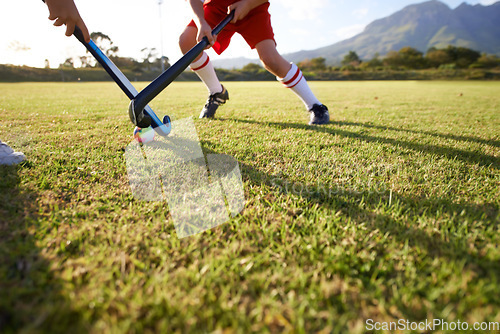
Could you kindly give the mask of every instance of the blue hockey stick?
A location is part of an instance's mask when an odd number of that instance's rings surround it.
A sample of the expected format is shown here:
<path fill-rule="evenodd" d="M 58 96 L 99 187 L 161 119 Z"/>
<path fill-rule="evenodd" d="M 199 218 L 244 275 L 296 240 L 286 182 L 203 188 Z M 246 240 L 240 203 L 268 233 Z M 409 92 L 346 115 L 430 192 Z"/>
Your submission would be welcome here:
<path fill-rule="evenodd" d="M 127 78 L 119 69 L 97 46 L 92 40 L 88 43 L 85 42 L 82 31 L 76 26 L 73 34 L 86 48 L 113 79 L 130 100 L 134 100 L 139 94 L 137 90 L 130 82 Z M 163 121 L 161 121 L 152 109 L 147 104 L 143 108 L 144 113 L 146 116 L 147 121 L 136 125 L 141 128 L 145 128 L 152 126 L 156 133 L 162 136 L 167 136 L 171 130 L 171 121 L 169 116 L 164 116 Z"/>
<path fill-rule="evenodd" d="M 203 51 L 210 44 L 206 36 L 202 40 L 174 64 L 140 92 L 135 98 L 131 100 L 129 108 L 129 115 L 132 122 L 136 125 L 141 122 L 147 121 L 148 114 L 143 112 L 145 106 L 161 92 L 185 70 Z M 234 17 L 234 10 L 212 30 L 212 35 L 218 35 L 224 28 Z"/>

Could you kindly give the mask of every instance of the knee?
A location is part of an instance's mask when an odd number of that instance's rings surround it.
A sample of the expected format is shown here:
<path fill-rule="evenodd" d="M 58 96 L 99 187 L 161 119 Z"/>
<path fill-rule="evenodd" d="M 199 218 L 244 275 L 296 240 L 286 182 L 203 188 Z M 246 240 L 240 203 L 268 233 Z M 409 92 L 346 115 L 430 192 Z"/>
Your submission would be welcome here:
<path fill-rule="evenodd" d="M 178 41 L 180 49 L 184 53 L 186 52 L 184 51 L 187 47 L 187 37 L 185 32 L 183 32 L 179 37 L 179 41 Z"/>
<path fill-rule="evenodd" d="M 193 32 L 187 29 L 179 36 L 179 41 L 178 41 L 180 49 L 184 53 L 188 52 L 196 43 L 196 32 L 193 36 Z"/>
<path fill-rule="evenodd" d="M 289 70 L 291 66 L 291 64 L 278 54 L 274 55 L 274 54 L 267 55 L 261 56 L 261 61 L 266 69 L 274 75 L 280 78 L 285 77 Z"/>

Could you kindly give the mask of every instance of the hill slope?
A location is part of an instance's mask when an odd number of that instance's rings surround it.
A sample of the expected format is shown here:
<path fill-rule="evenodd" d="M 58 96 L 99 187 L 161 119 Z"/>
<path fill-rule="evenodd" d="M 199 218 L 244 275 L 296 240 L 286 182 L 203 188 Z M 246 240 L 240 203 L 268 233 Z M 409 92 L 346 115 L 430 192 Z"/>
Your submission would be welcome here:
<path fill-rule="evenodd" d="M 468 47 L 483 52 L 500 55 L 500 26 L 498 22 L 500 15 L 500 2 L 488 6 L 463 4 L 453 10 L 442 2 L 435 0 L 409 6 L 385 18 L 377 20 L 368 25 L 363 32 L 351 38 L 332 45 L 314 50 L 298 52 L 286 55 L 287 59 L 297 62 L 306 58 L 325 57 L 329 63 L 338 62 L 347 53 L 351 50 L 356 51 L 360 57 L 365 59 L 373 57 L 377 53 L 383 55 L 392 50 L 398 50 L 405 46 L 411 46 L 425 52 L 431 47 L 442 48 L 451 45 Z"/>

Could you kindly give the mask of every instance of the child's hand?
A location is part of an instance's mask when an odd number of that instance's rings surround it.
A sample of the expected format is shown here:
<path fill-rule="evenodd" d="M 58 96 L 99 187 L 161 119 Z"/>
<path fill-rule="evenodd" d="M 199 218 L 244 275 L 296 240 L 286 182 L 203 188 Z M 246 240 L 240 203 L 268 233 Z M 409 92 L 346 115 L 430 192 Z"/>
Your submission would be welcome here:
<path fill-rule="evenodd" d="M 54 26 L 60 26 L 64 24 L 66 25 L 66 36 L 70 36 L 74 33 L 75 25 L 80 28 L 82 32 L 86 42 L 90 42 L 90 36 L 87 28 L 77 9 L 76 5 L 74 4 L 73 0 L 45 0 L 49 10 L 49 20 L 55 20 Z"/>
<path fill-rule="evenodd" d="M 249 1 L 242 0 L 234 3 L 229 6 L 228 5 L 228 9 L 227 14 L 230 14 L 231 11 L 235 10 L 234 19 L 230 22 L 233 23 L 233 24 L 240 20 L 241 20 L 253 9 L 249 2 Z"/>
<path fill-rule="evenodd" d="M 200 42 L 206 36 L 210 44 L 210 46 L 213 46 L 216 40 L 216 36 L 212 36 L 212 30 L 209 24 L 205 21 L 206 22 L 200 22 L 200 26 L 198 32 L 197 41 Z"/>

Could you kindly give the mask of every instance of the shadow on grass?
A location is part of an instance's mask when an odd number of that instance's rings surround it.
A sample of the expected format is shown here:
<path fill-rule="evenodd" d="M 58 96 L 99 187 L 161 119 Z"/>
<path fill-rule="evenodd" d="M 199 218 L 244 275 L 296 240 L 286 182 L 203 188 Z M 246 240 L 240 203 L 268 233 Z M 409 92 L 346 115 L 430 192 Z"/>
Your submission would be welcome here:
<path fill-rule="evenodd" d="M 383 233 L 388 232 L 400 242 L 426 249 L 429 255 L 436 256 L 444 256 L 453 260 L 463 260 L 464 256 L 478 261 L 473 261 L 486 272 L 493 269 L 496 275 L 500 275 L 500 268 L 497 261 L 490 261 L 470 252 L 467 236 L 449 236 L 449 241 L 444 241 L 440 234 L 431 235 L 424 231 L 395 220 L 390 214 L 376 213 L 381 206 L 390 202 L 398 206 L 398 210 L 411 217 L 426 218 L 434 220 L 444 215 L 450 217 L 452 223 L 458 223 L 466 219 L 473 221 L 483 221 L 487 223 L 485 227 L 495 227 L 500 224 L 499 217 L 500 213 L 498 206 L 494 203 L 487 203 L 480 205 L 469 203 L 455 203 L 443 198 L 425 198 L 405 196 L 385 190 L 381 191 L 357 191 L 350 189 L 342 189 L 322 188 L 315 186 L 304 187 L 304 184 L 295 182 L 285 178 L 265 174 L 246 164 L 241 164 L 243 175 L 249 177 L 251 181 L 257 184 L 264 184 L 284 194 L 292 194 L 317 204 L 334 212 L 340 211 L 356 221 L 369 224 Z M 367 221 L 366 217 L 372 217 Z M 308 191 L 303 191 L 306 187 Z"/>
<path fill-rule="evenodd" d="M 419 131 L 408 129 L 397 128 L 393 127 L 380 125 L 376 125 L 368 123 L 351 122 L 341 121 L 331 123 L 335 125 L 346 126 L 355 126 L 382 130 L 387 131 L 392 131 L 409 133 L 413 134 L 430 136 L 458 141 L 469 142 L 473 142 L 484 145 L 489 145 L 497 147 L 500 147 L 500 141 L 492 139 L 488 140 L 480 138 L 469 136 L 465 136 L 449 134 L 443 134 L 435 132 L 427 131 Z"/>
<path fill-rule="evenodd" d="M 22 166 L 0 166 L 0 333 L 38 332 L 53 333 L 67 332 L 67 328 L 71 328 L 74 333 L 83 332 L 81 324 L 82 320 L 80 314 L 72 309 L 70 302 L 63 294 L 63 282 L 52 273 L 50 261 L 43 257 L 42 250 L 37 244 L 38 215 L 37 194 L 21 189 L 18 173 L 20 168 L 30 168 L 29 161 Z"/>
<path fill-rule="evenodd" d="M 260 122 L 252 120 L 232 119 L 231 121 L 242 123 L 253 124 L 278 128 L 289 128 L 305 130 L 310 130 L 332 135 L 336 135 L 359 140 L 369 143 L 379 143 L 391 145 L 395 147 L 403 148 L 427 154 L 434 154 L 451 159 L 458 159 L 469 163 L 478 164 L 482 166 L 490 166 L 496 169 L 500 169 L 500 159 L 494 156 L 477 152 L 472 152 L 454 148 L 436 145 L 424 144 L 396 139 L 368 135 L 345 130 L 328 126 L 310 126 L 305 124 L 270 122 Z M 481 139 L 457 136 L 452 136 L 429 133 L 429 135 L 443 137 L 450 139 L 468 141 L 474 141 L 483 144 L 494 145 L 499 144 L 495 141 L 482 141 Z M 370 125 L 359 123 L 340 122 L 331 124 L 371 127 Z M 389 127 L 377 126 L 372 127 L 379 129 L 396 130 Z M 400 131 L 410 132 L 414 130 L 407 131 L 402 129 L 396 129 Z M 421 134 L 428 134 L 425 132 L 414 132 Z"/>
<path fill-rule="evenodd" d="M 486 255 L 481 249 L 482 239 L 491 237 L 482 233 L 496 233 L 499 223 L 499 210 L 498 203 L 487 203 L 480 205 L 468 202 L 458 203 L 446 198 L 429 198 L 393 193 L 389 190 L 373 191 L 368 190 L 360 192 L 340 187 L 338 189 L 326 188 L 313 185 L 302 191 L 305 185 L 283 176 L 270 175 L 247 164 L 241 164 L 242 175 L 253 184 L 259 185 L 264 184 L 281 193 L 294 195 L 307 201 L 312 208 L 315 204 L 333 214 L 339 211 L 358 225 L 363 224 L 372 231 L 380 231 L 380 235 L 387 235 L 401 245 L 407 245 L 420 252 L 430 261 L 437 258 L 444 263 L 452 263 L 459 267 L 463 265 L 475 273 L 477 278 L 495 282 L 500 275 L 499 259 L 494 256 Z M 282 128 L 293 128 L 317 131 L 327 134 L 344 136 L 368 142 L 380 142 L 429 154 L 438 154 L 451 159 L 458 158 L 469 163 L 475 163 L 500 168 L 498 160 L 493 156 L 445 147 L 421 144 L 365 135 L 337 129 L 285 123 L 271 123 L 241 120 L 232 121 Z M 424 319 L 428 315 L 424 307 L 419 315 L 401 303 L 398 308 L 404 312 L 408 319 L 419 318 Z M 485 294 L 481 297 L 487 305 L 500 305 L 500 296 L 493 294 Z M 376 268 L 371 268 L 369 273 L 358 271 L 359 278 L 367 284 L 376 273 Z M 472 241 L 470 232 L 476 228 L 482 236 Z M 390 276 L 397 275 L 396 270 L 386 273 L 384 280 L 391 280 Z M 383 259 L 387 250 L 381 245 L 378 256 Z M 405 218 L 401 219 L 394 217 L 395 212 L 401 212 Z M 463 225 L 465 222 L 478 223 L 477 227 Z M 351 268 L 347 268 L 348 272 L 339 274 L 352 275 Z M 305 230 L 299 233 L 309 235 L 311 231 Z M 445 225 L 432 225 L 434 221 Z M 425 222 L 421 228 L 419 225 L 421 220 Z M 471 242 L 477 243 L 471 249 Z M 301 226 L 294 227 L 300 232 Z M 392 206 L 387 204 L 392 200 Z"/>
<path fill-rule="evenodd" d="M 485 221 L 487 226 L 482 227 L 494 227 L 500 224 L 499 218 L 500 210 L 496 203 L 487 203 L 480 205 L 466 202 L 456 203 L 444 198 L 428 198 L 404 196 L 396 193 L 391 194 L 389 189 L 356 191 L 351 189 L 339 188 L 325 188 L 314 185 L 310 186 L 295 182 L 282 176 L 270 175 L 262 172 L 247 164 L 240 163 L 242 174 L 250 179 L 253 184 L 264 184 L 286 194 L 292 194 L 332 210 L 339 210 L 355 220 L 362 221 L 362 217 L 373 216 L 372 226 L 384 233 L 389 232 L 401 242 L 427 249 L 430 255 L 444 256 L 454 260 L 463 260 L 465 256 L 483 263 L 485 272 L 494 268 L 496 275 L 500 275 L 500 268 L 496 261 L 481 260 L 477 255 L 470 252 L 466 234 L 462 237 L 454 236 L 452 240 L 444 241 L 440 235 L 430 235 L 422 230 L 409 226 L 397 221 L 388 214 L 373 214 L 382 203 L 389 203 L 391 197 L 393 202 L 397 201 L 401 211 L 412 217 L 422 217 L 434 220 L 445 214 L 454 222 L 462 221 L 466 218 L 475 221 Z M 204 147 L 204 153 L 218 154 Z M 360 202 L 367 208 L 360 210 Z"/>
<path fill-rule="evenodd" d="M 442 198 L 431 199 L 405 196 L 387 191 L 383 192 L 357 191 L 342 189 L 311 188 L 306 192 L 287 192 L 284 187 L 280 187 L 273 176 L 264 173 L 246 164 L 241 164 L 242 176 L 257 185 L 265 184 L 280 193 L 286 195 L 292 194 L 309 202 L 308 206 L 313 207 L 317 204 L 319 208 L 327 209 L 332 215 L 340 211 L 344 217 L 348 217 L 357 225 L 363 225 L 371 231 L 379 231 L 379 236 L 387 235 L 403 247 L 407 244 L 411 252 L 418 252 L 420 257 L 432 262 L 435 258 L 444 263 L 451 263 L 459 267 L 463 266 L 474 272 L 475 280 L 486 280 L 494 283 L 500 275 L 499 259 L 481 253 L 481 237 L 475 247 L 471 248 L 471 243 L 468 226 L 461 231 L 464 220 L 480 222 L 480 233 L 487 229 L 492 233 L 498 229 L 499 219 L 499 208 L 493 202 L 480 205 L 468 203 L 457 204 Z M 379 273 L 376 265 L 371 265 L 368 271 L 363 267 L 362 261 L 346 267 L 339 267 L 336 274 L 357 278 L 364 282 L 365 288 L 370 288 L 373 277 L 377 277 L 376 284 L 381 284 L 379 279 L 387 283 L 392 282 L 395 276 L 400 275 L 396 269 Z M 386 300 L 392 299 L 407 319 L 427 320 L 429 310 L 424 307 L 416 310 L 392 294 L 388 286 Z M 481 297 L 485 305 L 500 305 L 500 295 L 484 293 Z M 441 225 L 421 227 L 417 226 L 421 217 L 428 222 L 439 221 L 443 216 L 448 217 L 446 227 Z M 379 260 L 392 256 L 384 246 L 384 242 L 371 250 L 376 252 Z M 311 236 L 310 225 L 303 226 L 295 225 L 294 230 L 303 236 Z M 302 189 L 304 185 L 284 178 L 280 181 L 289 183 L 288 189 Z M 409 219 L 396 219 L 393 214 L 398 211 L 404 212 Z M 447 305 L 442 305 L 443 309 L 451 304 L 458 306 L 462 301 L 451 299 Z M 387 206 L 381 209 L 381 205 L 389 203 L 391 197 L 394 208 Z M 430 275 L 429 271 L 423 268 L 419 275 Z M 429 291 L 421 291 L 423 299 Z M 436 285 L 447 285 L 446 280 Z M 417 267 L 424 264 L 415 263 Z"/>

